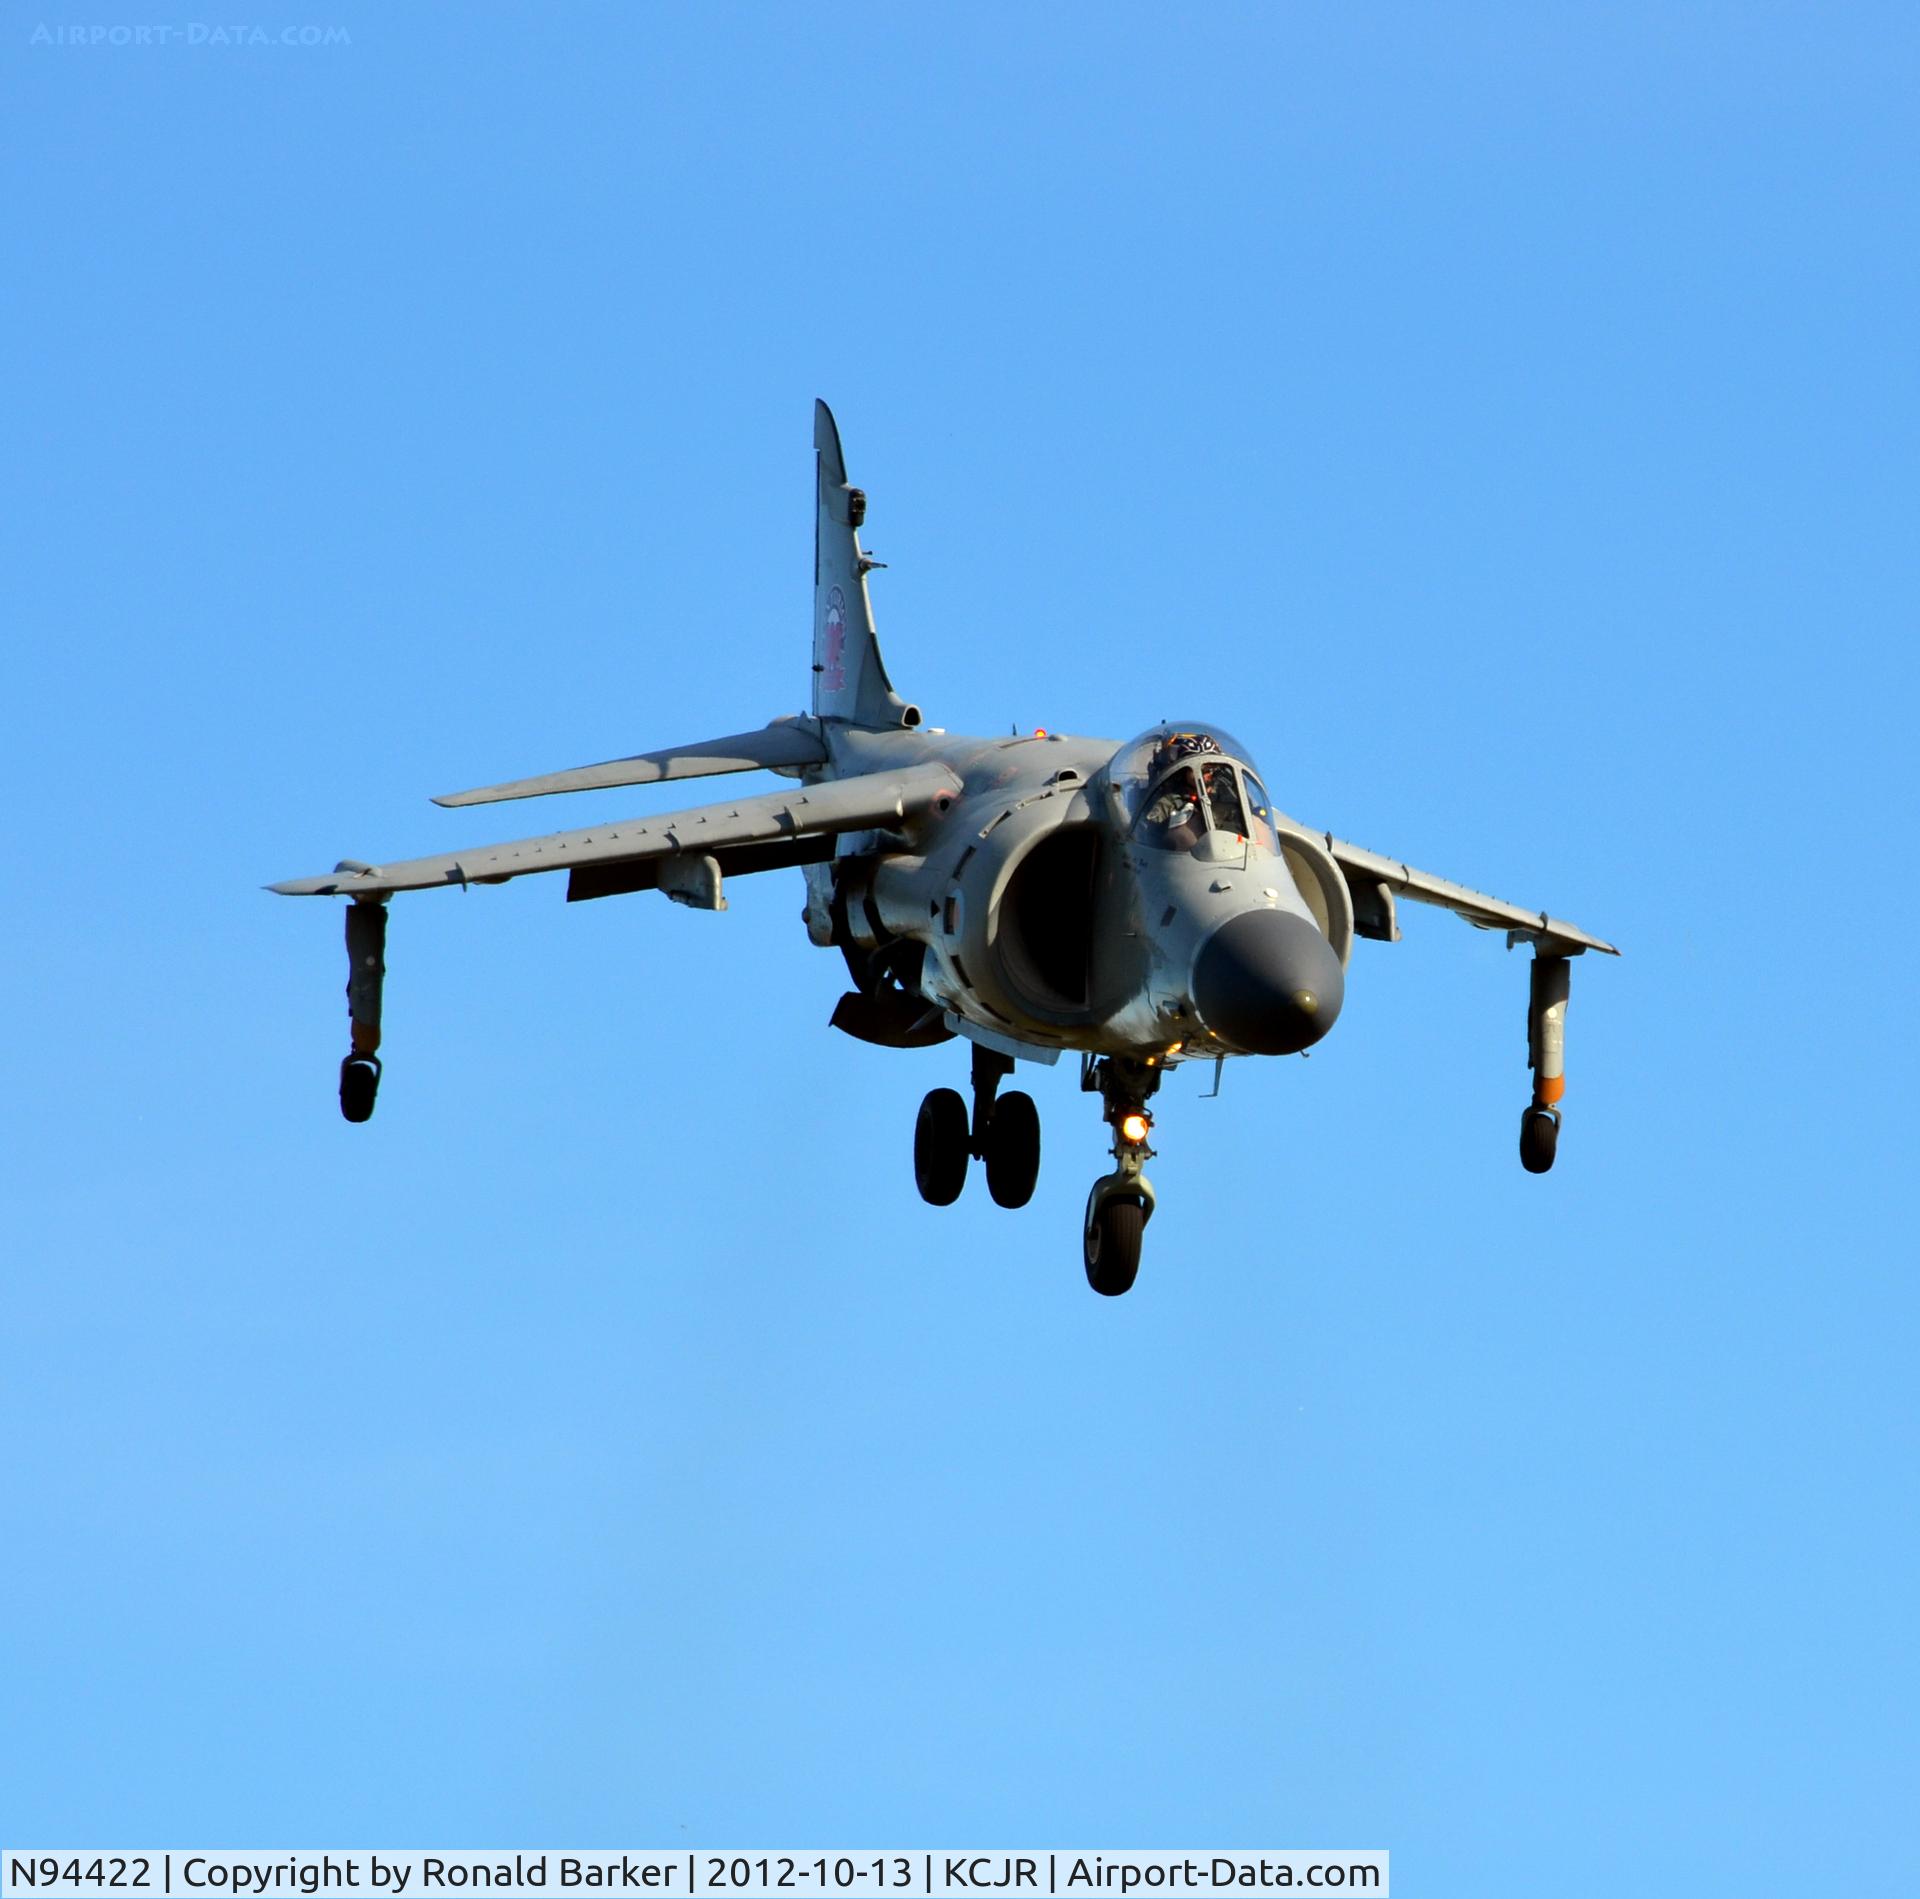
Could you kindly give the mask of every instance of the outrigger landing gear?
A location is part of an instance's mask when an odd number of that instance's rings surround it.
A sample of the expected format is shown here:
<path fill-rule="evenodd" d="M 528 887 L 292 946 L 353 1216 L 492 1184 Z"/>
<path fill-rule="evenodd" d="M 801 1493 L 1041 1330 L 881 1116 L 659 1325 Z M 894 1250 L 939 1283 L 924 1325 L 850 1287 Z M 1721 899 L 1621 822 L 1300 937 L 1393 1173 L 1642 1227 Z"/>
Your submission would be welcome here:
<path fill-rule="evenodd" d="M 975 1044 L 973 1051 L 971 1117 L 963 1096 L 951 1088 L 934 1089 L 923 1100 L 916 1123 L 914 1153 L 916 1183 L 923 1198 L 935 1205 L 953 1204 L 963 1190 L 971 1160 L 984 1161 L 990 1195 L 1001 1207 L 1016 1208 L 1026 1205 L 1034 1193 L 1040 1161 L 1040 1123 L 1034 1100 L 1023 1092 L 998 1093 L 999 1082 L 1014 1069 L 1013 1059 Z"/>
<path fill-rule="evenodd" d="M 1561 1124 L 1560 1101 L 1564 1092 L 1564 1048 L 1565 1018 L 1570 992 L 1570 965 L 1567 957 L 1537 952 L 1530 968 L 1528 1027 L 1529 1064 L 1534 1074 L 1534 1099 L 1523 1114 L 1519 1142 L 1521 1163 L 1529 1173 L 1542 1174 L 1553 1168 Z"/>
<path fill-rule="evenodd" d="M 1096 1181 L 1089 1194 L 1083 1227 L 1083 1262 L 1089 1286 L 1103 1296 L 1116 1297 L 1130 1290 L 1138 1273 L 1144 1227 L 1154 1211 L 1155 1193 L 1142 1168 L 1155 1152 L 1147 1143 L 1153 1122 L 1145 1104 L 1160 1085 L 1159 1066 L 1125 1057 L 1090 1058 L 1083 1064 L 1082 1089 L 1103 1095 L 1105 1119 L 1113 1131 L 1114 1170 Z"/>
<path fill-rule="evenodd" d="M 350 965 L 347 993 L 349 1003 L 351 1048 L 341 1065 L 339 1086 L 340 1110 L 347 1121 L 361 1124 L 372 1116 L 382 1068 L 377 1052 L 381 1037 L 381 1016 L 387 912 L 382 901 L 358 898 L 348 905 L 346 916 L 346 942 Z"/>

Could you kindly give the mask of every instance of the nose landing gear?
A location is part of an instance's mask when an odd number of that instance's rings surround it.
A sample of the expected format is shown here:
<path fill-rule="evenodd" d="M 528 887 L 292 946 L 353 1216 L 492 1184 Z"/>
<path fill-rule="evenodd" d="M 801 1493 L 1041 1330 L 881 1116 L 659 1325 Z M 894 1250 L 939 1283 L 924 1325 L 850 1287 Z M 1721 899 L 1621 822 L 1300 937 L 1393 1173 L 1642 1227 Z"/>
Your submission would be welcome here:
<path fill-rule="evenodd" d="M 1021 1091 L 998 1095 L 999 1081 L 1014 1070 L 1011 1058 L 975 1044 L 972 1069 L 973 1101 L 971 1114 L 959 1092 L 947 1088 L 932 1090 L 923 1100 L 916 1123 L 914 1150 L 915 1180 L 922 1197 L 933 1205 L 951 1205 L 963 1191 L 970 1163 L 977 1158 L 984 1162 L 989 1194 L 998 1205 L 1012 1209 L 1027 1205 L 1035 1189 L 1040 1162 L 1040 1122 L 1033 1098 Z"/>
<path fill-rule="evenodd" d="M 1155 1151 L 1147 1144 L 1153 1121 L 1144 1104 L 1158 1088 L 1161 1070 L 1144 1062 L 1117 1056 L 1088 1061 L 1082 1076 L 1082 1089 L 1102 1093 L 1105 1119 L 1113 1131 L 1114 1170 L 1096 1180 L 1089 1194 L 1083 1226 L 1083 1262 L 1089 1286 L 1104 1297 L 1117 1297 L 1131 1289 L 1138 1272 L 1144 1228 L 1154 1209 L 1156 1194 L 1142 1170 Z"/>

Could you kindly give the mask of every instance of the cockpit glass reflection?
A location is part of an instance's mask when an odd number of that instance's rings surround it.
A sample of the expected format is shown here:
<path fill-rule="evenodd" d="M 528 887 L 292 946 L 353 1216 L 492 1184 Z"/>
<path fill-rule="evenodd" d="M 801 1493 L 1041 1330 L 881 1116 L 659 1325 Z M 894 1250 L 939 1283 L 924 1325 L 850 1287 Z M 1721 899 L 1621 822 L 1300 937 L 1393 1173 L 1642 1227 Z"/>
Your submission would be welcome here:
<path fill-rule="evenodd" d="M 1206 829 L 1200 802 L 1200 792 L 1193 770 L 1185 766 L 1161 782 L 1142 811 L 1135 834 L 1141 842 L 1153 848 L 1176 851 L 1193 850 Z"/>
<path fill-rule="evenodd" d="M 1213 829 L 1243 839 L 1249 833 L 1235 773 L 1231 766 L 1224 764 L 1212 764 L 1201 767 L 1206 798 Z"/>
<path fill-rule="evenodd" d="M 1278 842 L 1270 801 L 1262 783 L 1250 770 L 1243 773 L 1253 828 L 1251 834 L 1256 842 L 1269 851 L 1278 851 Z"/>

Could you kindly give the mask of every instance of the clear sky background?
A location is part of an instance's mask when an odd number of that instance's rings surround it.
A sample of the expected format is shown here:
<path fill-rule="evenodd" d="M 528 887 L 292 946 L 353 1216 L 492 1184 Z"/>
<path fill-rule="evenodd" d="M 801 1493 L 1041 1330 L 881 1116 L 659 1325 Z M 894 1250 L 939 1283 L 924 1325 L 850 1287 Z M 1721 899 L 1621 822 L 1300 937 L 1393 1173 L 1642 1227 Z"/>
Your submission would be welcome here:
<path fill-rule="evenodd" d="M 165 11 L 32 0 L 6 21 L 5 894 L 4 1359 L 0 1406 L 0 1837 L 9 1844 L 1386 1846 L 1408 1894 L 1749 1893 L 1793 1873 L 1916 1885 L 1912 880 L 1920 26 L 1897 5 L 526 6 L 250 1 L 230 25 L 346 27 L 333 47 L 46 42 Z M 1077 1224 L 1104 1142 L 1070 1068 L 1033 1072 L 1047 1155 L 1033 1206 L 925 1208 L 908 1165 L 917 1099 L 965 1073 L 958 1051 L 878 1052 L 828 1030 L 839 959 L 807 947 L 794 874 L 738 881 L 720 918 L 643 897 L 567 908 L 550 880 L 396 903 L 380 1111 L 349 1128 L 333 1098 L 346 1033 L 339 906 L 262 895 L 268 879 L 698 801 L 702 787 L 448 814 L 426 794 L 751 726 L 807 701 L 813 397 L 834 403 L 881 558 L 875 603 L 896 681 L 942 726 L 1126 735 L 1170 713 L 1224 720 L 1298 817 L 1612 936 L 1628 955 L 1576 964 L 1559 1169 L 1522 1173 L 1525 959 L 1431 911 L 1355 954 L 1342 1023 L 1311 1059 L 1179 1073 L 1160 1099 L 1159 1211 L 1136 1292 L 1106 1303 L 1083 1284 Z"/>

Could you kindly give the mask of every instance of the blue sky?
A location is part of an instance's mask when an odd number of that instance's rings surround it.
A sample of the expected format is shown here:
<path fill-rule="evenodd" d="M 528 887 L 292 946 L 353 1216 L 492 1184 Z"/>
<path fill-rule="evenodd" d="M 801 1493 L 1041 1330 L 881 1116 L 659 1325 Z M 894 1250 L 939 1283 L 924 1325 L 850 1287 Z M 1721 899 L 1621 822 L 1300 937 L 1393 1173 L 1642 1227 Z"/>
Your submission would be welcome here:
<path fill-rule="evenodd" d="M 1916 372 L 1916 22 L 1880 6 L 569 7 L 254 5 L 235 24 L 345 27 L 342 45 L 45 44 L 154 16 L 46 3 L 6 28 L 8 745 L 6 1378 L 0 1381 L 0 1835 L 9 1843 L 1387 1846 L 1408 1892 L 1749 1891 L 1799 1873 L 1913 1885 L 1915 1310 L 1910 1139 Z M 568 909 L 545 882 L 396 903 L 380 1113 L 350 1129 L 332 1100 L 345 1033 L 338 909 L 262 895 L 268 879 L 544 828 L 542 808 L 441 813 L 426 794 L 748 726 L 805 704 L 813 396 L 834 402 L 880 557 L 875 603 L 896 681 L 943 726 L 1125 735 L 1175 712 L 1229 723 L 1294 815 L 1612 936 L 1628 956 L 1576 965 L 1560 1167 L 1522 1174 L 1524 962 L 1438 913 L 1356 953 L 1344 1019 L 1311 1059 L 1176 1076 L 1160 1102 L 1159 1211 L 1135 1294 L 1095 1300 L 1077 1264 L 1078 1211 L 1103 1143 L 1069 1071 L 1038 1074 L 1047 1161 L 1031 1208 L 923 1207 L 907 1164 L 913 1109 L 962 1059 L 871 1050 L 828 1030 L 838 960 L 806 947 L 792 874 L 737 882 L 724 918 L 637 898 Z M 633 792 L 571 802 L 552 825 L 693 800 Z"/>

